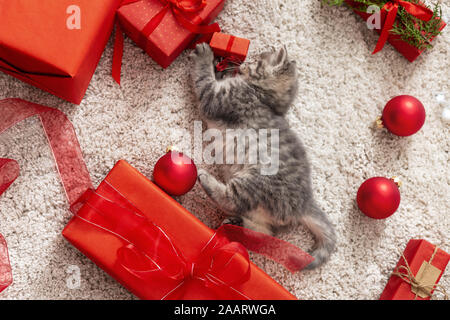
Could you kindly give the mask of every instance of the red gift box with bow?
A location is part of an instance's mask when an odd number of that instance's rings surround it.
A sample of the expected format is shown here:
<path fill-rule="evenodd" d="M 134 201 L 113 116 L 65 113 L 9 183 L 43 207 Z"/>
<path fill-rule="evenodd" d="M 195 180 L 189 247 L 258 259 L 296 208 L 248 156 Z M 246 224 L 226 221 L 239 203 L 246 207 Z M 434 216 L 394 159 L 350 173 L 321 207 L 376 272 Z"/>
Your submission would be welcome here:
<path fill-rule="evenodd" d="M 250 40 L 219 32 L 215 32 L 212 37 L 209 44 L 215 55 L 224 58 L 216 66 L 217 71 L 223 71 L 234 66 L 239 66 L 246 58 L 249 50 Z"/>
<path fill-rule="evenodd" d="M 193 40 L 198 35 L 208 38 L 214 32 L 221 31 L 217 23 L 208 25 L 220 12 L 223 8 L 225 0 L 123 0 L 121 5 L 117 12 L 118 23 L 113 66 L 113 74 L 116 81 L 120 83 L 120 70 L 123 45 L 122 30 L 155 61 L 164 68 L 168 67 Z"/>
<path fill-rule="evenodd" d="M 410 14 L 416 18 L 425 21 L 429 21 L 433 16 L 433 12 L 420 2 L 414 3 L 401 0 L 392 0 L 394 1 L 389 1 L 382 7 L 380 12 L 381 24 L 381 29 L 375 29 L 380 36 L 376 46 L 372 54 L 379 52 L 384 46 L 387 41 L 400 53 L 408 60 L 412 62 L 423 52 L 427 49 L 425 48 L 420 49 L 406 42 L 398 35 L 391 32 L 392 27 L 397 17 L 399 8 L 402 7 Z M 357 14 L 366 21 L 373 15 L 373 13 L 369 13 L 358 10 L 359 3 L 351 0 L 344 0 L 353 10 Z M 445 22 L 441 20 L 439 31 L 441 31 L 446 26 Z"/>
<path fill-rule="evenodd" d="M 247 249 L 262 254 L 283 265 L 292 272 L 300 270 L 312 261 L 312 257 L 300 249 L 284 241 L 256 232 L 236 226 L 224 226 L 214 231 L 203 224 L 177 202 L 126 162 L 121 159 L 94 192 L 92 184 L 74 129 L 67 117 L 60 110 L 35 104 L 19 99 L 0 100 L 0 133 L 19 122 L 32 116 L 38 116 L 46 134 L 72 211 L 74 215 L 62 232 L 63 236 L 95 263 L 141 299 L 297 299 L 250 261 Z M 9 159 L 0 159 L 0 192 L 4 191 L 12 183 L 19 173 L 17 162 Z M 5 241 L 0 234 L 0 292 L 13 282 Z"/>
<path fill-rule="evenodd" d="M 446 296 L 445 289 L 441 288 L 438 283 L 450 259 L 450 255 L 441 249 L 425 240 L 421 239 L 411 239 L 408 243 L 387 284 L 380 297 L 380 300 L 429 300 L 434 291 L 442 291 Z"/>
<path fill-rule="evenodd" d="M 11 0 L 0 0 L 0 70 L 23 81 L 53 94 L 75 104 L 80 104 L 89 84 L 112 30 L 116 10 L 122 0 L 104 0 L 100 1 L 84 0 L 43 0 L 37 1 Z"/>
<path fill-rule="evenodd" d="M 185 299 L 297 299 L 276 282 L 250 261 L 247 252 L 240 242 L 229 242 L 229 238 L 236 238 L 234 233 L 240 231 L 239 227 L 226 226 L 214 231 L 210 229 L 163 191 L 125 161 L 121 160 L 114 167 L 96 190 L 87 192 L 78 202 L 82 206 L 63 231 L 63 236 L 100 267 L 116 279 L 129 290 L 142 299 Z M 262 240 L 252 239 L 245 247 L 260 246 Z M 283 255 L 283 244 L 274 254 Z"/>

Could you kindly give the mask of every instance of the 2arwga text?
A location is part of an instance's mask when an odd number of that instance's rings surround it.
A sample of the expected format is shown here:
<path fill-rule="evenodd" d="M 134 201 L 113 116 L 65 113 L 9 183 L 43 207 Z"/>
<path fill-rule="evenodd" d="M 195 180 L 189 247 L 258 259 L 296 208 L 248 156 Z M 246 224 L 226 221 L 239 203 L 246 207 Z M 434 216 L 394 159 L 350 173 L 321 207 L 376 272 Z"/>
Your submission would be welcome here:
<path fill-rule="evenodd" d="M 218 304 L 216 308 L 216 306 L 195 306 L 182 304 L 174 307 L 174 315 L 194 315 L 198 316 L 205 317 L 210 314 L 221 315 L 276 315 L 276 311 L 274 306 L 269 304 Z"/>

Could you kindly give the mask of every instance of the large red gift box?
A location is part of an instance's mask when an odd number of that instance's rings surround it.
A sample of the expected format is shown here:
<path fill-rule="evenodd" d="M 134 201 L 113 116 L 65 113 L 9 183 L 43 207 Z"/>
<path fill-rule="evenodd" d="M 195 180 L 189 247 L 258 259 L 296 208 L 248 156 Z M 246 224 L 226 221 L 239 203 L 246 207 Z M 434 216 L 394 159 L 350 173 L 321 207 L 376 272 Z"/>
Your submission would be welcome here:
<path fill-rule="evenodd" d="M 149 56 L 164 68 L 168 67 L 178 56 L 194 39 L 198 33 L 211 33 L 215 31 L 221 31 L 217 24 L 206 27 L 220 12 L 223 8 L 225 0 L 187 0 L 183 1 L 165 0 L 127 0 L 118 10 L 117 14 L 120 25 L 124 32 L 139 46 L 146 51 Z"/>
<path fill-rule="evenodd" d="M 146 227 L 135 225 L 133 221 L 126 221 L 119 217 L 117 222 L 106 221 L 104 214 L 97 211 L 97 200 L 102 203 L 98 207 L 114 205 L 108 202 L 112 200 L 125 208 L 139 212 L 148 220 L 160 227 L 171 240 L 165 247 L 176 246 L 188 261 L 195 260 L 214 236 L 214 231 L 203 224 L 177 202 L 125 161 L 120 160 L 114 167 L 92 195 L 96 196 L 95 200 L 83 205 L 63 230 L 63 236 L 95 263 L 138 297 L 144 299 L 239 299 L 243 297 L 254 299 L 297 299 L 250 261 L 248 272 L 243 272 L 248 278 L 241 283 L 234 283 L 232 289 L 218 290 L 213 290 L 201 280 L 193 278 L 182 282 L 181 292 L 174 277 L 164 280 L 156 279 L 148 274 L 152 267 L 147 265 L 129 248 L 130 244 L 124 238 L 128 236 L 139 238 L 136 234 L 142 233 L 153 234 L 156 230 L 144 231 Z M 238 271 L 242 263 L 242 256 L 235 256 L 233 262 Z M 126 260 L 142 266 L 141 271 L 131 270 L 137 268 L 127 266 Z M 165 237 L 158 236 L 158 245 L 164 246 Z M 150 242 L 135 239 L 136 242 L 142 241 L 141 246 L 152 246 Z M 163 261 L 158 263 L 164 265 L 164 254 L 158 253 L 158 257 Z M 166 268 L 176 267 L 168 260 Z M 116 206 L 112 213 L 121 210 Z"/>
<path fill-rule="evenodd" d="M 379 299 L 382 300 L 429 300 L 439 281 L 450 259 L 450 255 L 441 249 L 425 240 L 419 239 L 411 239 L 408 243 L 396 267 Z"/>
<path fill-rule="evenodd" d="M 104 0 L 100 1 L 84 0 L 41 0 L 37 1 L 25 0 L 0 0 L 0 69 L 4 72 L 75 104 L 79 104 L 83 97 L 110 35 L 117 8 L 122 0 Z M 79 12 L 79 30 L 77 24 L 71 25 L 77 18 Z"/>
<path fill-rule="evenodd" d="M 398 35 L 389 32 L 389 37 L 388 35 L 387 41 L 401 54 L 408 60 L 412 62 L 424 52 L 427 48 L 420 49 L 406 42 Z M 358 10 L 360 3 L 350 0 L 344 0 L 353 10 L 356 14 L 360 16 L 363 20 L 367 21 L 372 14 Z M 381 23 L 383 27 L 385 23 L 387 16 L 386 11 L 381 10 Z M 440 30 L 444 29 L 446 23 L 441 20 Z M 379 29 L 374 29 L 380 34 L 383 32 Z M 422 4 L 420 1 L 418 4 Z"/>

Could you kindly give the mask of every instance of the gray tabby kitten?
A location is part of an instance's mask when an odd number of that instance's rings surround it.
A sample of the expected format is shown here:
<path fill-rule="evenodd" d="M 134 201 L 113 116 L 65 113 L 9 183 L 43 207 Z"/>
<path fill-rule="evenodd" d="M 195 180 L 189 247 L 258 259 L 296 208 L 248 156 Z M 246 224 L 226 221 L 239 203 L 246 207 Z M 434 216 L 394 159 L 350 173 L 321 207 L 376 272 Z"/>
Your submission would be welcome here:
<path fill-rule="evenodd" d="M 273 52 L 264 52 L 257 61 L 248 65 L 243 64 L 236 77 L 225 77 L 215 73 L 213 53 L 208 44 L 198 44 L 191 56 L 194 60 L 193 77 L 196 93 L 200 103 L 200 111 L 209 128 L 216 128 L 224 132 L 226 128 L 255 129 L 278 129 L 279 141 L 278 147 L 271 144 L 272 151 L 279 154 L 278 170 L 273 174 L 261 174 L 263 167 L 268 165 L 259 163 L 229 164 L 222 165 L 225 183 L 221 182 L 204 170 L 199 170 L 198 178 L 201 185 L 210 198 L 231 217 L 223 222 L 238 224 L 250 229 L 272 235 L 281 227 L 292 226 L 300 222 L 311 231 L 316 241 L 311 253 L 315 259 L 307 268 L 312 269 L 327 261 L 335 247 L 336 237 L 334 229 L 324 212 L 319 208 L 314 200 L 311 186 L 309 165 L 304 147 L 295 134 L 289 127 L 285 115 L 297 95 L 298 87 L 296 61 L 289 61 L 285 47 Z M 225 143 L 223 152 L 227 152 L 234 140 Z M 245 152 L 249 151 L 248 144 Z"/>

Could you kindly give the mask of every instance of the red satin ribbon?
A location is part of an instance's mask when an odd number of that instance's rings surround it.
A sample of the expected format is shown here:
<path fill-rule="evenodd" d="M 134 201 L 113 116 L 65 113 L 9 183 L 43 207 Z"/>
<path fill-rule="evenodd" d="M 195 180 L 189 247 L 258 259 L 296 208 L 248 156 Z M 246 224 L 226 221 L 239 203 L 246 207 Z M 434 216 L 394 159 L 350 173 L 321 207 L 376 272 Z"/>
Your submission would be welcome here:
<path fill-rule="evenodd" d="M 220 31 L 220 26 L 216 23 L 209 25 L 200 25 L 201 22 L 193 23 L 190 19 L 186 17 L 186 14 L 200 12 L 206 5 L 206 0 L 160 0 L 164 5 L 163 9 L 152 18 L 144 27 L 141 32 L 138 45 L 143 48 L 145 48 L 149 37 L 162 21 L 166 14 L 171 11 L 179 24 L 192 33 L 205 35 Z M 114 47 L 113 60 L 112 74 L 115 81 L 120 85 L 120 80 L 123 52 L 123 41 L 124 43 L 123 33 L 119 23 L 116 21 L 116 34 Z M 142 0 L 124 0 L 121 5 L 122 6 Z M 197 20 L 200 20 L 197 15 Z"/>
<path fill-rule="evenodd" d="M 0 158 L 0 195 L 15 181 L 19 174 L 19 166 L 17 162 L 13 160 L 9 159 Z M 0 233 L 0 292 L 7 288 L 13 281 L 7 246 L 6 242 L 3 236 Z"/>
<path fill-rule="evenodd" d="M 169 237 L 162 229 L 146 219 L 137 209 L 129 210 L 128 207 L 135 207 L 109 184 L 110 194 L 114 194 L 114 200 L 107 199 L 92 190 L 88 190 L 72 208 L 77 217 L 94 226 L 123 239 L 127 244 L 118 250 L 117 266 L 124 272 L 133 277 L 138 281 L 154 288 L 155 295 L 162 299 L 182 299 L 185 293 L 186 283 L 190 281 L 200 281 L 204 287 L 214 292 L 216 296 L 222 299 L 251 299 L 237 289 L 250 278 L 250 260 L 247 249 L 263 254 L 282 264 L 291 271 L 295 272 L 302 269 L 313 260 L 311 256 L 294 246 L 281 240 L 256 232 L 235 226 L 227 225 L 220 227 L 203 248 L 194 261 L 187 260 Z M 121 205 L 127 202 L 127 208 Z"/>
<path fill-rule="evenodd" d="M 381 10 L 387 12 L 387 16 L 379 38 L 376 46 L 372 54 L 379 52 L 384 46 L 388 38 L 390 30 L 391 30 L 395 21 L 399 7 L 401 6 L 409 13 L 415 17 L 421 20 L 425 21 L 429 21 L 433 15 L 433 11 L 432 11 L 423 5 L 409 2 L 401 0 L 393 0 L 386 3 Z"/>
<path fill-rule="evenodd" d="M 30 117 L 37 116 L 40 120 L 51 147 L 63 185 L 70 203 L 74 203 L 86 189 L 92 187 L 91 180 L 82 156 L 80 147 L 74 130 L 71 123 L 63 113 L 56 109 L 43 106 L 19 99 L 5 99 L 0 101 L 0 134 L 17 123 Z M 0 159 L 0 196 L 17 177 L 19 173 L 19 167 L 16 161 L 9 159 Z M 12 275 L 7 250 L 6 242 L 0 234 L 0 292 L 12 283 Z"/>

